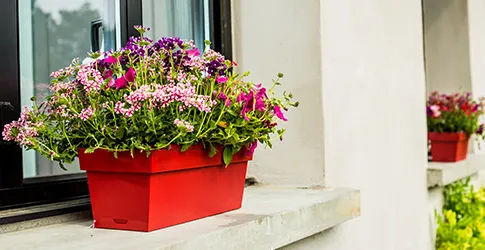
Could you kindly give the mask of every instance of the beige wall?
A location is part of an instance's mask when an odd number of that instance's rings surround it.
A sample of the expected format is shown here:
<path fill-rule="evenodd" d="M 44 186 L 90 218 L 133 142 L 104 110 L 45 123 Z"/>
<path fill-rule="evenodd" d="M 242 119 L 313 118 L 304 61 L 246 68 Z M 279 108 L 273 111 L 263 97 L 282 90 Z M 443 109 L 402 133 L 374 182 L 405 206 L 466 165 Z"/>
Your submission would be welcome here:
<path fill-rule="evenodd" d="M 469 50 L 468 9 L 467 0 L 423 0 L 425 49 L 427 86 L 428 92 L 438 90 L 445 93 L 460 91 L 471 91 L 470 55 Z"/>
<path fill-rule="evenodd" d="M 324 179 L 323 156 L 323 129 L 321 57 L 319 0 L 306 0 L 302 1 L 290 0 L 235 0 L 232 5 L 233 11 L 233 24 L 234 58 L 240 66 L 240 71 L 251 71 L 249 79 L 263 83 L 267 87 L 272 85 L 271 81 L 279 71 L 285 74 L 281 89 L 286 89 L 293 93 L 296 98 L 300 100 L 300 105 L 297 111 L 292 111 L 287 114 L 288 122 L 281 122 L 288 132 L 282 144 L 276 139 L 272 150 L 266 150 L 261 147 L 257 149 L 254 160 L 248 170 L 250 176 L 254 176 L 263 183 L 282 184 L 311 185 L 323 184 Z"/>

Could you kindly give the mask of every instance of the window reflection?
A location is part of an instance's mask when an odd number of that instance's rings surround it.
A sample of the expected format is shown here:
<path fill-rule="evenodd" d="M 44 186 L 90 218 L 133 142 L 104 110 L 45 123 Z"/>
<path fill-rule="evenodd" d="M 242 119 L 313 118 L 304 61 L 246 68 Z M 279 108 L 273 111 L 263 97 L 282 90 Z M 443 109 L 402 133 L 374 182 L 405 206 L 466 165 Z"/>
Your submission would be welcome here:
<path fill-rule="evenodd" d="M 82 62 L 91 48 L 91 22 L 97 20 L 102 19 L 102 39 L 100 47 L 106 50 L 115 48 L 116 42 L 116 10 L 118 5 L 116 0 L 19 0 L 19 9 L 20 51 L 21 97 L 23 106 L 30 105 L 30 96 L 36 96 L 38 100 L 43 100 L 49 90 L 50 73 L 70 64 L 73 58 L 79 58 Z M 79 172 L 77 164 L 68 166 L 68 172 L 62 170 L 54 163 L 41 156 L 37 153 L 24 151 L 23 164 L 25 178 Z"/>

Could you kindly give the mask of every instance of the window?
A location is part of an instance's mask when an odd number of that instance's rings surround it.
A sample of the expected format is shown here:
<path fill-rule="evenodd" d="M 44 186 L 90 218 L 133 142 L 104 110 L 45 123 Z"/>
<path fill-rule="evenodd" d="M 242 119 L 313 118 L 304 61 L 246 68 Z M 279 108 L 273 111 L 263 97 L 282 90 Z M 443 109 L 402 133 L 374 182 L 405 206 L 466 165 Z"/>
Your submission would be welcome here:
<path fill-rule="evenodd" d="M 179 36 L 186 39 L 193 39 L 201 47 L 205 39 L 213 40 L 213 48 L 231 58 L 230 15 L 230 0 L 59 0 L 18 0 L 6 1 L 0 10 L 1 31 L 0 47 L 3 56 L 0 62 L 0 129 L 9 122 L 18 118 L 22 106 L 29 105 L 31 95 L 41 99 L 46 94 L 50 72 L 68 65 L 73 57 L 78 57 L 83 61 L 87 51 L 92 49 L 106 50 L 119 47 L 127 41 L 129 36 L 136 35 L 133 25 L 140 24 L 153 28 L 149 35 L 155 38 L 162 36 Z M 88 192 L 85 174 L 81 172 L 75 163 L 68 166 L 69 171 L 65 172 L 52 162 L 31 151 L 22 150 L 16 145 L 0 140 L 0 210 L 30 205 L 41 204 L 88 197 Z"/>

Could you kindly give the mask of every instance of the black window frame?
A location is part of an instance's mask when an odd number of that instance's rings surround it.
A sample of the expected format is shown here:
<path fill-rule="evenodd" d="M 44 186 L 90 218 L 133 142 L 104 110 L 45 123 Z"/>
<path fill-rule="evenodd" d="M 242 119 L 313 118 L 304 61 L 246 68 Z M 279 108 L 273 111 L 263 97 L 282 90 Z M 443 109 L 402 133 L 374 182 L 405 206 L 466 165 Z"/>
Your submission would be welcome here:
<path fill-rule="evenodd" d="M 18 145 L 0 140 L 0 211 L 13 208 L 58 202 L 89 197 L 86 174 L 70 174 L 57 176 L 39 177 L 27 179 L 23 179 L 22 150 Z M 3 5 L 0 9 L 0 20 L 4 25 L 0 26 L 0 33 L 3 37 L 0 41 L 0 49 L 4 55 L 0 61 L 0 130 L 3 130 L 3 126 L 13 120 L 18 119 L 20 112 L 20 78 L 19 57 L 18 0 L 12 1 L 2 1 Z M 231 0 L 209 0 L 210 25 L 212 45 L 215 50 L 225 55 L 227 59 L 232 59 L 231 16 Z M 129 37 L 137 35 L 134 25 L 142 24 L 142 0 L 120 0 L 121 44 L 125 44 Z M 0 224 L 3 224 L 1 219 Z"/>

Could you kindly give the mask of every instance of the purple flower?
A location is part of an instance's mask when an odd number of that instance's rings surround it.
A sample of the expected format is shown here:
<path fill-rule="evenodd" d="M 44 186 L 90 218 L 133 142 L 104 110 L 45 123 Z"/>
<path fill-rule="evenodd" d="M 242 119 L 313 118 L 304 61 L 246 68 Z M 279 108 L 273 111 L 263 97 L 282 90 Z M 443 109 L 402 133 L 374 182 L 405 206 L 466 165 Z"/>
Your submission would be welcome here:
<path fill-rule="evenodd" d="M 183 40 L 177 37 L 164 37 L 160 40 L 159 40 L 153 44 L 152 48 L 156 50 L 157 51 L 159 51 L 163 49 L 168 50 L 173 50 L 177 47 L 179 48 L 183 48 Z"/>
<path fill-rule="evenodd" d="M 480 135 L 483 134 L 484 130 L 484 124 L 480 124 L 479 128 L 477 129 L 476 134 Z"/>
<path fill-rule="evenodd" d="M 430 107 L 431 106 L 427 106 L 426 108 L 426 112 L 428 116 L 430 116 L 434 113 L 433 112 Z"/>
<path fill-rule="evenodd" d="M 276 116 L 280 119 L 284 121 L 288 121 L 287 120 L 284 116 L 284 115 L 281 110 L 279 106 L 277 105 L 275 105 L 274 108 L 274 112 Z"/>

